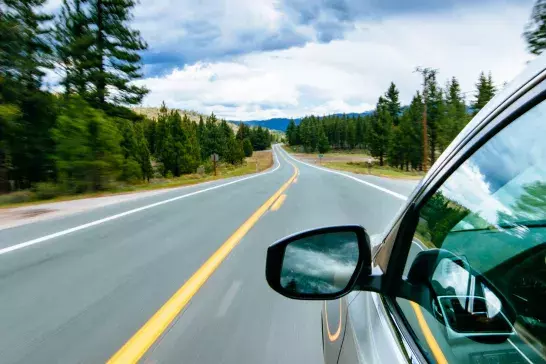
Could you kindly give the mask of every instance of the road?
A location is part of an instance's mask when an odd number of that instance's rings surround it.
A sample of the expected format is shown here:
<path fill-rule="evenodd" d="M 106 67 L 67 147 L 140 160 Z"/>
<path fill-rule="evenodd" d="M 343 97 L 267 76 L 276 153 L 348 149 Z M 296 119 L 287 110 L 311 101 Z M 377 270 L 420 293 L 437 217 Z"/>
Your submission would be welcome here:
<path fill-rule="evenodd" d="M 67 216 L 44 220 L 0 231 L 0 357 L 3 363 L 53 362 L 60 363 L 104 363 L 116 353 L 196 274 L 225 242 L 232 242 L 235 247 L 204 284 L 191 295 L 191 300 L 144 353 L 141 362 L 228 363 L 318 363 L 322 362 L 320 316 L 321 303 L 288 300 L 273 292 L 264 281 L 265 248 L 280 237 L 305 229 L 332 224 L 361 224 L 372 234 L 381 233 L 417 183 L 353 175 L 349 178 L 293 160 L 276 145 L 277 160 L 274 167 L 266 173 L 183 188 Z M 271 209 L 271 199 L 280 189 L 285 198 Z"/>

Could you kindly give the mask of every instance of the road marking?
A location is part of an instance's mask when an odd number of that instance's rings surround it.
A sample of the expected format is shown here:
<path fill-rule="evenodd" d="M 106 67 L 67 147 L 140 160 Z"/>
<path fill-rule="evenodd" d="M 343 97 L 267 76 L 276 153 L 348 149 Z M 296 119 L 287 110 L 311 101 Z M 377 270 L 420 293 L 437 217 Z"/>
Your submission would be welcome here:
<path fill-rule="evenodd" d="M 424 316 L 420 307 L 417 303 L 410 301 L 410 304 L 417 318 L 419 326 L 420 326 L 429 347 L 438 363 L 447 363 L 445 356 L 434 336 Z M 416 241 L 412 240 L 412 244 L 419 248 L 422 251 L 426 250 L 420 245 Z"/>
<path fill-rule="evenodd" d="M 229 308 L 240 288 L 242 284 L 243 283 L 240 280 L 234 281 L 224 296 L 222 300 L 216 315 L 216 317 L 224 317 L 227 312 Z"/>
<path fill-rule="evenodd" d="M 506 340 L 516 349 L 516 350 L 528 363 L 533 364 L 533 363 L 518 347 L 509 339 Z"/>
<path fill-rule="evenodd" d="M 287 197 L 286 194 L 284 194 L 280 196 L 279 197 L 273 204 L 270 209 L 271 211 L 275 211 L 279 210 L 282 205 Z"/>
<path fill-rule="evenodd" d="M 109 364 L 118 363 L 136 363 L 162 334 L 183 309 L 239 242 L 271 206 L 277 198 L 287 190 L 295 178 L 298 170 L 296 166 L 289 162 L 294 168 L 294 172 L 290 179 L 286 182 L 233 233 L 220 247 L 149 320 L 112 356 L 108 362 Z"/>
<path fill-rule="evenodd" d="M 428 325 L 420 307 L 417 303 L 410 301 L 410 304 L 414 311 L 419 325 L 427 343 L 435 359 L 438 364 L 447 364 L 448 362 L 443 353 L 439 345 L 431 331 Z"/>
<path fill-rule="evenodd" d="M 327 172 L 339 175 L 353 180 L 360 183 L 374 188 L 391 195 L 401 200 L 407 201 L 407 197 L 403 195 L 390 190 L 372 183 L 368 182 L 347 174 L 329 169 L 310 164 L 302 161 L 292 156 L 287 152 L 283 150 L 283 152 L 287 154 L 290 158 L 297 162 L 304 164 L 310 167 L 315 168 Z"/>
<path fill-rule="evenodd" d="M 328 302 L 324 301 L 324 308 L 326 323 L 327 332 L 330 342 L 332 342 L 336 341 L 339 337 L 341 332 L 342 320 L 342 308 L 341 299 L 338 300 L 339 304 L 339 313 L 338 326 L 336 332 L 332 334 L 329 327 L 328 312 L 327 307 L 327 303 Z"/>
<path fill-rule="evenodd" d="M 12 252 L 62 236 L 107 222 L 117 219 L 142 211 L 155 207 L 179 200 L 206 192 L 221 188 L 251 179 L 263 176 L 276 171 L 281 166 L 275 152 L 274 154 L 277 165 L 274 169 L 263 172 L 222 184 L 200 190 L 144 206 L 127 211 L 81 225 L 28 241 L 0 249 L 0 255 Z"/>

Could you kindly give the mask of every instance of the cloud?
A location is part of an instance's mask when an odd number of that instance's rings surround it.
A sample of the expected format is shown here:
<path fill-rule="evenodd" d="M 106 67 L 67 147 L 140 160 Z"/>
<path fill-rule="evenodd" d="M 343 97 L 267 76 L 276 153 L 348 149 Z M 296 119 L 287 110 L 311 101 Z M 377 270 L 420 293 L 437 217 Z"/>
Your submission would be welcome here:
<path fill-rule="evenodd" d="M 491 70 L 497 85 L 510 80 L 524 68 L 528 57 L 520 35 L 531 11 L 532 1 L 522 5 L 509 3 L 505 6 L 468 6 L 444 13 L 401 14 L 383 19 L 375 19 L 355 22 L 353 28 L 344 35 L 344 39 L 332 40 L 328 43 L 310 42 L 300 47 L 245 54 L 213 61 L 200 61 L 182 66 L 164 74 L 138 81 L 152 90 L 144 101 L 145 105 L 158 105 L 164 100 L 171 107 L 189 108 L 205 113 L 215 112 L 222 117 L 234 120 L 246 120 L 276 117 L 297 117 L 312 113 L 323 114 L 338 112 L 360 112 L 373 108 L 379 95 L 386 90 L 390 82 L 394 81 L 400 90 L 402 103 L 407 104 L 420 86 L 419 76 L 413 72 L 416 66 L 428 66 L 440 69 L 438 79 L 441 83 L 455 75 L 461 83 L 463 91 L 473 91 L 479 72 Z M 273 11 L 269 24 L 264 21 L 263 28 L 274 27 L 282 16 Z M 316 12 L 303 13 L 301 22 L 311 22 Z M 344 9 L 336 10 L 342 19 Z"/>
<path fill-rule="evenodd" d="M 388 19 L 393 16 L 431 14 L 452 11 L 464 6 L 471 8 L 476 6 L 472 0 L 420 0 L 416 1 L 394 0 L 381 1 L 375 0 L 281 0 L 277 1 L 265 0 L 213 0 L 199 3 L 189 0 L 148 0 L 139 4 L 135 10 L 134 27 L 140 30 L 150 46 L 150 52 L 155 55 L 165 54 L 164 62 L 146 66 L 145 73 L 151 76 L 162 74 L 167 70 L 196 62 L 219 61 L 246 54 L 257 52 L 280 50 L 304 46 L 309 43 L 328 43 L 332 41 L 344 39 L 347 34 L 354 30 L 357 22 Z M 506 0 L 499 7 L 509 6 L 518 0 Z M 494 3 L 489 0 L 484 3 Z M 498 0 L 494 6 L 499 6 Z"/>
<path fill-rule="evenodd" d="M 147 70 L 147 75 L 155 75 L 167 68 L 180 67 L 198 62 L 216 61 L 254 52 L 269 51 L 301 46 L 314 39 L 311 31 L 302 26 L 294 25 L 272 1 L 255 0 L 206 1 L 196 5 L 194 1 L 156 0 L 158 1 L 143 3 L 135 9 L 135 28 L 140 30 L 150 47 L 150 52 L 158 56 L 166 54 L 162 67 L 154 66 Z"/>

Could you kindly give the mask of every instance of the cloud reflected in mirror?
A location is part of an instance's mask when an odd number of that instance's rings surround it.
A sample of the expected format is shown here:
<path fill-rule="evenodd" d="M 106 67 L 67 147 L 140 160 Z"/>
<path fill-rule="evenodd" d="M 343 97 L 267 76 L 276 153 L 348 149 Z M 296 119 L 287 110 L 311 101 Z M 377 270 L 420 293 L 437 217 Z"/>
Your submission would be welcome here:
<path fill-rule="evenodd" d="M 354 232 L 338 232 L 334 233 L 319 234 L 291 242 L 286 248 L 281 271 L 281 286 L 288 291 L 299 294 L 333 294 L 343 291 L 347 286 L 357 266 L 359 255 L 358 238 Z"/>

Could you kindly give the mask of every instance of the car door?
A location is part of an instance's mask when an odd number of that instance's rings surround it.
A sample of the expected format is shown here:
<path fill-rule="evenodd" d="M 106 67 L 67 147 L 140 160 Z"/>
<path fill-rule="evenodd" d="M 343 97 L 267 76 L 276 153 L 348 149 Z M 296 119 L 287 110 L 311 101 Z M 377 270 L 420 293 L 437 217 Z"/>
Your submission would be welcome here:
<path fill-rule="evenodd" d="M 436 294 L 428 310 L 397 293 L 381 295 L 370 292 L 362 292 L 350 302 L 344 340 L 339 363 L 360 362 L 391 362 L 403 360 L 444 363 L 533 363 L 546 361 L 546 316 L 542 307 L 546 298 L 546 89 L 543 61 L 528 73 L 524 82 L 516 82 L 509 91 L 489 105 L 444 154 L 418 190 L 412 196 L 383 242 L 372 263 L 385 275 L 382 291 L 395 293 L 400 285 L 424 274 L 414 267 L 421 252 L 440 251 L 457 258 L 440 261 L 428 278 L 434 285 Z M 377 314 L 383 320 L 375 320 Z"/>

